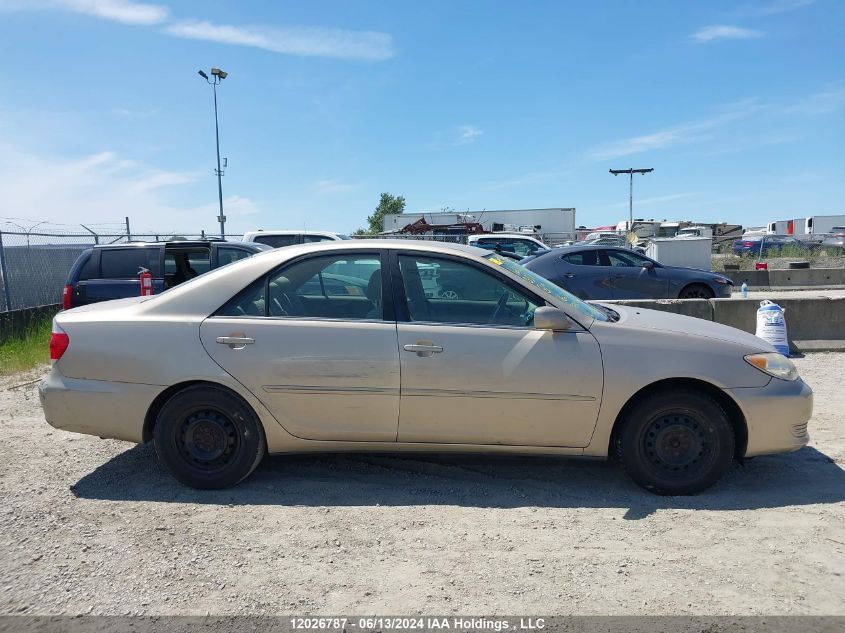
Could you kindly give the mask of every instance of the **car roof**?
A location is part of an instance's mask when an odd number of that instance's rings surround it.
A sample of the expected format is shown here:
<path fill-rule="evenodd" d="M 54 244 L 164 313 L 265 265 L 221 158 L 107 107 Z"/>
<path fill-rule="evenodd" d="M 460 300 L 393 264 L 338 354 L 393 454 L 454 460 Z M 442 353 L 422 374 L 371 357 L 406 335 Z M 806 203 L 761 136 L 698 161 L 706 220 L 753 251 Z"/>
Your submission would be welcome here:
<path fill-rule="evenodd" d="M 110 247 L 127 248 L 140 248 L 152 246 L 166 246 L 180 247 L 209 246 L 213 244 L 242 245 L 245 243 L 240 241 L 234 242 L 218 239 L 208 239 L 206 240 L 182 240 L 160 241 L 137 241 L 108 244 L 101 244 L 95 245 L 91 248 L 106 248 Z"/>

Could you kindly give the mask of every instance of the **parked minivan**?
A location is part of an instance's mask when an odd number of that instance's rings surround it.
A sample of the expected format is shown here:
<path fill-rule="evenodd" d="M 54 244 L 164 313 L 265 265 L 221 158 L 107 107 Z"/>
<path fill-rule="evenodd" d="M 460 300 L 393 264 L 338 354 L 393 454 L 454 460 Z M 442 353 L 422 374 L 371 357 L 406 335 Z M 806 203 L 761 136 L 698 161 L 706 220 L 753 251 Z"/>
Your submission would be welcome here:
<path fill-rule="evenodd" d="M 260 244 L 204 240 L 193 241 L 145 242 L 94 246 L 83 251 L 71 268 L 62 295 L 62 308 L 68 309 L 92 303 L 140 295 L 139 273 L 142 268 L 150 271 L 153 277 L 153 294 L 158 294 L 167 289 L 210 270 L 247 257 L 272 247 Z"/>

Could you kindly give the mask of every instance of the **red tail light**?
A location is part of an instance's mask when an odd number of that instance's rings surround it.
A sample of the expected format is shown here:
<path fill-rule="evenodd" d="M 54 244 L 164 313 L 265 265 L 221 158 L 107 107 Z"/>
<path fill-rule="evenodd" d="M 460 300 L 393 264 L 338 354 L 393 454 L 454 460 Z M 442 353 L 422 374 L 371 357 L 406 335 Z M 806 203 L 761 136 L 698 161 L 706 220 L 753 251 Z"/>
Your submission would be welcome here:
<path fill-rule="evenodd" d="M 72 300 L 73 286 L 69 284 L 64 286 L 62 296 L 62 308 L 66 310 L 72 308 Z"/>
<path fill-rule="evenodd" d="M 58 360 L 63 356 L 69 345 L 69 337 L 54 321 L 50 342 L 50 358 L 53 363 Z"/>
<path fill-rule="evenodd" d="M 756 244 L 754 242 L 748 241 L 743 241 L 741 244 L 742 246 L 747 247 L 752 247 Z"/>

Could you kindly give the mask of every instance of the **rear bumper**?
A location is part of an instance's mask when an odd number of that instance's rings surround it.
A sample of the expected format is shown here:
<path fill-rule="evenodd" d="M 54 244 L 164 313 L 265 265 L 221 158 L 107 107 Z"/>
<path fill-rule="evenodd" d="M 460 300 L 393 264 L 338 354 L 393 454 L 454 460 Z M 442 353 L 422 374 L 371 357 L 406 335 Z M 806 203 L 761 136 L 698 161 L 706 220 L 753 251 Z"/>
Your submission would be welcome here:
<path fill-rule="evenodd" d="M 52 426 L 61 430 L 142 443 L 144 419 L 150 404 L 163 387 L 150 385 L 69 378 L 64 376 L 54 368 L 40 384 L 39 395 L 47 422 Z"/>
<path fill-rule="evenodd" d="M 808 443 L 809 439 L 807 425 L 812 415 L 813 403 L 813 393 L 811 388 L 800 379 L 793 381 L 785 381 L 773 378 L 765 387 L 755 388 L 740 388 L 728 390 L 738 402 L 745 415 L 748 428 L 748 442 L 745 456 L 749 457 L 757 455 L 788 452 L 800 449 Z"/>

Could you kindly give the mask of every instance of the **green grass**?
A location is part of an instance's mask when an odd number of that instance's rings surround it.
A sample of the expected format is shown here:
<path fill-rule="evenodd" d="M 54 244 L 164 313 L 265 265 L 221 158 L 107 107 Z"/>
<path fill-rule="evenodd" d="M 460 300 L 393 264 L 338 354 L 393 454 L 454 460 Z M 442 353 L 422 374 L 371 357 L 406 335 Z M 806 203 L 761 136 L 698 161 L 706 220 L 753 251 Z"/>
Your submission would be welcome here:
<path fill-rule="evenodd" d="M 0 377 L 31 369 L 41 364 L 49 363 L 49 344 L 51 332 L 51 319 L 45 320 L 32 324 L 24 335 L 8 339 L 0 344 Z"/>

